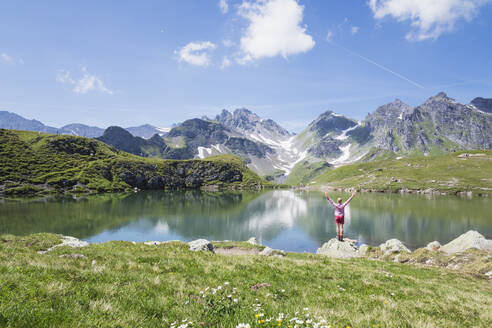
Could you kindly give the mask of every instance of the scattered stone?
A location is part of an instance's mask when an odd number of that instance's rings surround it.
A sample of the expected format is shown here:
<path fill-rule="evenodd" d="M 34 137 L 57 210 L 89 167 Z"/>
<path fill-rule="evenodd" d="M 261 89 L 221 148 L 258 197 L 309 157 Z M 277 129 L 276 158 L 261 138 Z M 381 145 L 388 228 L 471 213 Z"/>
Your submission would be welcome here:
<path fill-rule="evenodd" d="M 317 250 L 316 254 L 337 258 L 347 258 L 360 257 L 358 250 L 356 246 L 356 240 L 346 239 L 342 242 L 335 238 L 329 239 L 329 241 L 322 245 L 322 247 Z"/>
<path fill-rule="evenodd" d="M 82 258 L 86 258 L 86 256 L 82 254 L 72 253 L 74 254 L 63 254 L 58 257 L 62 258 L 65 257 L 69 257 L 75 259 Z"/>
<path fill-rule="evenodd" d="M 400 254 L 397 254 L 394 259 L 394 261 L 395 263 L 399 263 L 399 260 Z"/>
<path fill-rule="evenodd" d="M 468 153 L 464 153 L 457 156 L 460 158 L 467 157 L 483 157 L 487 155 L 484 153 L 480 153 L 472 154 Z"/>
<path fill-rule="evenodd" d="M 390 239 L 384 243 L 379 246 L 382 252 L 383 251 L 384 252 L 384 256 L 388 256 L 394 253 L 399 253 L 403 251 L 408 253 L 412 253 L 411 252 L 402 242 L 397 239 Z"/>
<path fill-rule="evenodd" d="M 486 276 L 490 279 L 492 279 L 492 271 L 488 271 L 490 272 L 485 273 L 485 277 Z"/>
<path fill-rule="evenodd" d="M 433 241 L 428 244 L 427 245 L 425 248 L 430 251 L 436 251 L 440 249 L 441 248 L 441 244 L 437 241 Z"/>
<path fill-rule="evenodd" d="M 271 287 L 271 285 L 267 283 L 258 283 L 256 284 L 251 286 L 250 289 L 253 290 L 257 290 L 261 288 L 270 287 Z"/>
<path fill-rule="evenodd" d="M 91 265 L 93 266 L 97 264 L 97 262 L 94 258 L 94 260 L 92 260 Z"/>
<path fill-rule="evenodd" d="M 259 255 L 267 256 L 271 256 L 282 257 L 286 256 L 286 252 L 282 250 L 279 250 L 273 249 L 269 247 L 265 247 L 260 253 L 259 251 Z"/>
<path fill-rule="evenodd" d="M 62 236 L 62 243 L 56 245 L 46 250 L 42 251 L 38 251 L 38 254 L 43 254 L 48 252 L 52 250 L 57 247 L 66 246 L 77 248 L 80 247 L 85 247 L 89 245 L 89 243 L 85 241 L 80 240 L 74 237 L 68 236 Z"/>
<path fill-rule="evenodd" d="M 161 244 L 161 242 L 159 241 L 147 241 L 143 243 L 146 245 L 156 245 L 156 246 Z"/>
<path fill-rule="evenodd" d="M 252 237 L 250 238 L 249 238 L 247 242 L 250 244 L 255 245 L 259 245 L 258 241 L 257 241 L 256 237 Z"/>
<path fill-rule="evenodd" d="M 486 239 L 483 235 L 476 231 L 470 230 L 440 248 L 443 251 L 448 254 L 459 253 L 471 248 L 475 248 L 481 250 L 492 253 L 492 240 Z"/>
<path fill-rule="evenodd" d="M 204 239 L 199 239 L 190 242 L 188 243 L 190 251 L 207 251 L 214 252 L 214 250 L 213 246 L 208 240 Z"/>

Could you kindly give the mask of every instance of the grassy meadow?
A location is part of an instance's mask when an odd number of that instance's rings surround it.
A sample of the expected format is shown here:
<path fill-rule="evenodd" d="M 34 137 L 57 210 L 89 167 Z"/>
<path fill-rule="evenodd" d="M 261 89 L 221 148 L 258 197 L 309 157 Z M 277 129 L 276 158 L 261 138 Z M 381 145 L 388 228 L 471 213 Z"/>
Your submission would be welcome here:
<path fill-rule="evenodd" d="M 171 242 L 155 246 L 128 242 L 111 242 L 80 248 L 58 247 L 44 254 L 37 253 L 60 242 L 60 237 L 50 234 L 36 234 L 23 237 L 7 235 L 0 236 L 0 326 L 19 327 L 249 327 L 397 327 L 492 327 L 492 286 L 489 281 L 465 273 L 439 268 L 423 268 L 413 265 L 366 259 L 336 260 L 312 254 L 289 254 L 283 258 L 262 257 L 258 255 L 228 256 L 206 252 L 191 252 L 185 243 Z M 230 247 L 229 242 L 215 247 Z"/>
<path fill-rule="evenodd" d="M 312 181 L 312 185 L 344 188 L 369 189 L 395 191 L 403 189 L 410 189 L 421 190 L 430 189 L 450 193 L 454 193 L 462 191 L 470 191 L 480 194 L 492 194 L 492 151 L 463 151 L 454 153 L 435 155 L 427 157 L 420 155 L 398 158 L 393 158 L 356 163 L 340 167 L 323 174 Z M 467 153 L 480 156 L 459 157 L 459 155 Z"/>

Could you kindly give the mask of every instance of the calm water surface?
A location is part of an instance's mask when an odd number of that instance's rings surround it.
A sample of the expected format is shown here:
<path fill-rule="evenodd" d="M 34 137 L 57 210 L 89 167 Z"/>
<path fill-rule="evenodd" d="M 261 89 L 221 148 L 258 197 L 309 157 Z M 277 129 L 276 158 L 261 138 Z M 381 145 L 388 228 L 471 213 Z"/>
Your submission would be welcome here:
<path fill-rule="evenodd" d="M 176 192 L 146 192 L 93 196 L 77 199 L 69 198 L 29 201 L 0 201 L 0 234 L 6 233 L 20 235 L 38 232 L 51 232 L 74 236 L 92 242 L 103 242 L 111 240 L 144 241 L 151 240 L 180 240 L 187 241 L 199 238 L 214 240 L 246 240 L 252 236 L 257 237 L 260 242 L 271 247 L 292 251 L 315 252 L 318 247 L 336 235 L 333 219 L 333 210 L 320 192 L 305 192 L 286 190 L 278 190 L 260 193 L 244 192 L 210 193 L 198 191 Z M 375 194 L 359 193 L 346 210 L 345 236 L 372 245 L 377 245 L 391 238 L 398 238 L 411 248 L 421 247 L 434 240 L 444 243 L 471 229 L 477 230 L 489 238 L 492 237 L 492 198 L 429 197 L 413 195 Z M 349 195 L 332 193 L 333 198 L 340 196 L 346 199 Z"/>

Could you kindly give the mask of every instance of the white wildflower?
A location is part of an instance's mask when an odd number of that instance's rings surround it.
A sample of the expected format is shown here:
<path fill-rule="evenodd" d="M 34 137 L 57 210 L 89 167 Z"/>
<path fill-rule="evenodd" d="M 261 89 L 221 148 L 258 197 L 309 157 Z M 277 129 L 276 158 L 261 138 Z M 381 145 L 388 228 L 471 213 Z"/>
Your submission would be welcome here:
<path fill-rule="evenodd" d="M 250 328 L 250 324 L 244 323 L 240 323 L 235 327 L 238 328 Z"/>

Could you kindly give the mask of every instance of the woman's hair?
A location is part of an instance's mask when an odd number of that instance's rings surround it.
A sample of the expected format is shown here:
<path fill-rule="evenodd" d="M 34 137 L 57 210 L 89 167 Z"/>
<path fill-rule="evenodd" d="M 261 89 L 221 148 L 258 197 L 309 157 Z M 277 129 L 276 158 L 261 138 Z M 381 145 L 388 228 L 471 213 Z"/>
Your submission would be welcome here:
<path fill-rule="evenodd" d="M 339 203 L 343 202 L 342 201 L 342 198 L 338 198 L 337 201 Z"/>

